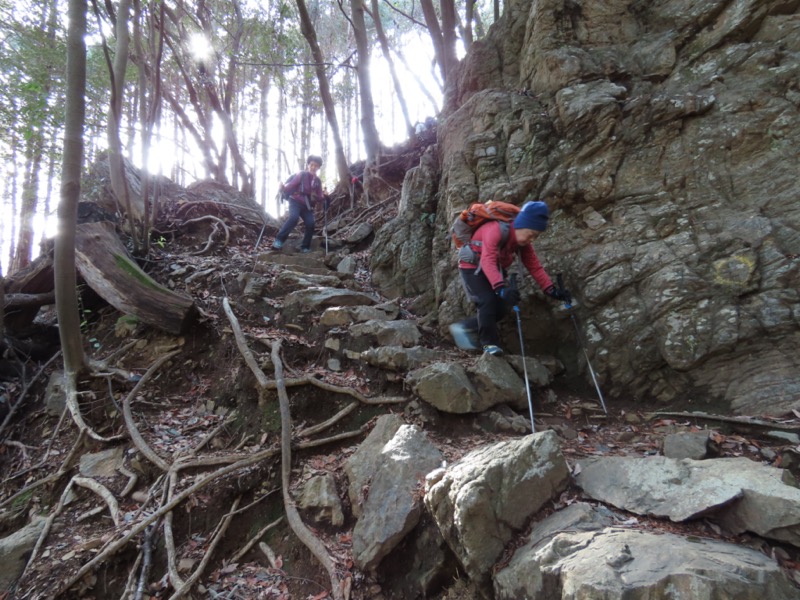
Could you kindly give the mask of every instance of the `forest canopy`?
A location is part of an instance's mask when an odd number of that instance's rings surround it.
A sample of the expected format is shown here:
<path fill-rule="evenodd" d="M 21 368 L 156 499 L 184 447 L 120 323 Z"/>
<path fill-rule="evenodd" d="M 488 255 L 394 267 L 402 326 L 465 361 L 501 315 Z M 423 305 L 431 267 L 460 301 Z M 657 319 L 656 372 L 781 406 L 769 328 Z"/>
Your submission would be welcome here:
<path fill-rule="evenodd" d="M 126 0 L 102 2 L 81 0 L 86 15 L 85 54 L 85 117 L 83 125 L 84 168 L 108 152 L 115 194 L 122 205 L 132 200 L 140 206 L 142 223 L 138 233 L 131 231 L 138 252 L 147 248 L 146 231 L 154 209 L 152 197 L 133 199 L 123 174 L 125 161 L 183 185 L 205 178 L 228 184 L 251 196 L 271 214 L 280 211 L 274 195 L 278 182 L 301 167 L 308 153 L 320 153 L 324 159 L 323 178 L 331 189 L 349 177 L 349 165 L 359 161 L 375 163 L 384 149 L 413 135 L 420 123 L 438 113 L 446 79 L 470 44 L 481 37 L 500 12 L 499 1 L 311 0 L 253 2 L 249 0 Z M 0 147 L 4 169 L 1 237 L 3 273 L 10 274 L 27 265 L 36 256 L 41 236 L 52 235 L 64 142 L 67 54 L 68 0 L 0 0 L 0 98 Z"/>

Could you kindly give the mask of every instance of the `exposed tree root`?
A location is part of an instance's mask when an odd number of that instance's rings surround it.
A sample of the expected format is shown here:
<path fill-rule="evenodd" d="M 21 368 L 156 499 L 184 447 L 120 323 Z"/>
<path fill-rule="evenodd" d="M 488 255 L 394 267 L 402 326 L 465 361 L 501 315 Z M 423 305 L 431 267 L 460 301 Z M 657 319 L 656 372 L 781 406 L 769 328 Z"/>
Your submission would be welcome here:
<path fill-rule="evenodd" d="M 188 593 L 200 577 L 210 561 L 216 548 L 223 538 L 226 531 L 241 500 L 241 495 L 234 500 L 232 507 L 232 511 L 225 515 L 219 524 L 207 549 L 199 565 L 182 586 L 176 590 L 174 594 L 170 596 L 170 600 L 178 600 Z"/>
<path fill-rule="evenodd" d="M 41 548 L 50 531 L 55 520 L 62 511 L 74 484 L 74 479 L 73 477 L 64 489 L 56 506 L 47 518 L 24 569 L 19 579 L 22 579 L 36 559 Z"/>
<path fill-rule="evenodd" d="M 247 365 L 256 378 L 259 390 L 259 405 L 266 404 L 265 390 L 275 390 L 278 386 L 277 381 L 270 381 L 259 366 L 248 345 L 238 321 L 231 308 L 227 296 L 222 303 L 223 309 L 229 320 L 237 346 Z M 406 402 L 406 398 L 398 397 L 387 397 L 369 398 L 354 389 L 328 383 L 309 376 L 300 378 L 283 379 L 283 387 L 290 387 L 304 385 L 312 385 L 324 390 L 353 397 L 361 403 L 370 405 L 395 404 Z"/>
<path fill-rule="evenodd" d="M 336 565 L 325 547 L 303 522 L 290 495 L 292 428 L 289 401 L 283 374 L 283 365 L 280 356 L 281 339 L 272 343 L 271 357 L 275 372 L 275 382 L 270 382 L 258 365 L 249 348 L 236 318 L 231 309 L 227 298 L 223 298 L 223 308 L 230 322 L 237 345 L 246 362 L 253 372 L 259 385 L 259 397 L 261 402 L 264 389 L 277 389 L 281 420 L 281 450 L 282 494 L 288 523 L 300 541 L 307 547 L 328 573 L 331 584 L 331 593 L 336 600 L 344 600 L 345 596 L 344 590 L 349 588 L 348 583 L 340 579 Z M 332 391 L 346 390 L 337 386 L 329 386 Z"/>
<path fill-rule="evenodd" d="M 238 562 L 245 554 L 251 550 L 254 545 L 260 541 L 260 540 L 267 532 L 275 527 L 283 521 L 283 517 L 280 517 L 264 527 L 254 536 L 239 550 L 232 556 L 229 562 L 232 563 Z"/>
<path fill-rule="evenodd" d="M 198 491 L 219 478 L 272 457 L 278 452 L 274 449 L 267 449 L 237 461 L 232 464 L 223 467 L 203 477 L 175 496 L 128 530 L 122 537 L 110 543 L 97 554 L 93 559 L 86 563 L 69 578 L 62 583 L 54 593 L 52 597 L 58 597 L 64 594 L 83 577 L 119 551 L 135 537 L 147 528 L 150 524 L 154 523 Z"/>
<path fill-rule="evenodd" d="M 744 416 L 733 416 L 717 415 L 701 412 L 680 412 L 658 411 L 660 412 L 649 413 L 649 417 L 677 417 L 710 421 L 729 424 L 736 428 L 749 430 L 756 429 L 770 429 L 796 433 L 800 433 L 800 428 L 796 425 L 787 425 L 779 422 L 767 421 Z"/>
<path fill-rule="evenodd" d="M 123 401 L 123 414 L 125 423 L 132 440 L 141 453 L 155 465 L 163 471 L 169 471 L 170 465 L 153 451 L 146 442 L 139 432 L 133 417 L 131 409 L 131 401 L 144 384 L 160 366 L 180 352 L 180 350 L 174 350 L 155 361 L 133 388 Z"/>
<path fill-rule="evenodd" d="M 167 565 L 168 575 L 170 582 L 175 589 L 179 589 L 183 587 L 185 582 L 179 574 L 177 564 L 177 554 L 174 540 L 173 525 L 173 512 L 171 511 L 164 516 L 164 540 L 167 551 Z M 177 470 L 170 471 L 167 496 L 167 503 L 173 498 L 175 488 L 177 484 Z"/>
<path fill-rule="evenodd" d="M 150 525 L 145 532 L 142 550 L 143 561 L 135 595 L 133 600 L 141 600 L 145 592 L 150 570 L 152 565 L 153 541 L 153 537 L 156 530 L 155 525 Z"/>
<path fill-rule="evenodd" d="M 128 477 L 128 482 L 123 490 L 119 496 L 123 498 L 129 495 L 134 488 L 138 480 L 138 475 L 130 471 L 123 466 L 119 466 L 117 469 L 120 473 L 127 477 Z"/>
<path fill-rule="evenodd" d="M 80 431 L 78 437 L 69 453 L 61 465 L 58 471 L 43 478 L 24 487 L 0 503 L 0 509 L 12 504 L 16 499 L 27 494 L 37 488 L 60 479 L 71 467 L 72 462 L 76 455 L 82 447 L 84 439 L 85 431 Z"/>
<path fill-rule="evenodd" d="M 340 580 L 335 564 L 324 545 L 308 528 L 303 522 L 290 495 L 291 455 L 291 419 L 288 395 L 283 380 L 283 370 L 280 355 L 281 341 L 274 342 L 271 355 L 274 367 L 280 408 L 281 422 L 281 448 L 282 482 L 284 505 L 288 522 L 297 537 L 303 542 L 322 565 L 328 573 L 331 584 L 331 592 L 335 600 L 344 600 L 344 581 Z"/>
<path fill-rule="evenodd" d="M 86 477 L 74 476 L 72 482 L 76 485 L 83 487 L 92 491 L 99 496 L 107 505 L 115 526 L 120 526 L 119 513 L 119 505 L 111 492 L 104 486 L 93 479 Z"/>
<path fill-rule="evenodd" d="M 136 597 L 137 590 L 135 586 L 136 584 L 136 575 L 139 571 L 139 567 L 143 559 L 144 549 L 142 549 L 138 554 L 134 563 L 129 572 L 129 576 L 122 594 L 119 600 L 127 600 L 133 596 L 136 600 L 140 600 L 141 596 Z"/>
<path fill-rule="evenodd" d="M 315 434 L 332 426 L 354 411 L 358 406 L 358 402 L 353 402 L 329 419 L 323 422 L 313 426 L 307 427 L 298 431 L 297 434 L 300 437 L 306 437 Z"/>
<path fill-rule="evenodd" d="M 77 400 L 78 394 L 75 373 L 64 372 L 64 391 L 66 398 L 66 405 L 74 421 L 78 427 L 79 431 L 84 432 L 88 436 L 97 441 L 108 443 L 122 439 L 122 435 L 107 437 L 102 436 L 94 431 L 85 421 L 82 415 L 80 407 Z"/>
<path fill-rule="evenodd" d="M 210 233 L 206 244 L 204 248 L 196 252 L 188 253 L 191 255 L 201 255 L 206 253 L 210 249 L 213 244 L 214 235 L 215 235 L 221 227 L 225 234 L 224 244 L 222 244 L 222 248 L 227 247 L 230 239 L 230 230 L 222 219 L 207 214 L 206 216 L 195 218 L 184 222 L 184 225 L 205 221 L 212 221 L 214 224 Z"/>
<path fill-rule="evenodd" d="M 59 351 L 51 357 L 48 361 L 44 363 L 29 382 L 25 386 L 14 405 L 10 408 L 8 413 L 0 426 L 0 439 L 2 439 L 3 432 L 9 423 L 19 407 L 20 407 L 26 398 L 32 386 L 46 370 L 57 358 L 61 356 L 61 352 Z"/>

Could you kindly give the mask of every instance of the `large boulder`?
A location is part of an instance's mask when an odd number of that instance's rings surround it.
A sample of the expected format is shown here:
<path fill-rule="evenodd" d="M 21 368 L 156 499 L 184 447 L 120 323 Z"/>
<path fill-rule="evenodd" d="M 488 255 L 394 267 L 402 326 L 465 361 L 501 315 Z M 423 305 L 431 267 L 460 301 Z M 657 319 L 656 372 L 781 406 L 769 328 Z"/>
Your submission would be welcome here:
<path fill-rule="evenodd" d="M 636 514 L 666 517 L 673 521 L 682 521 L 702 517 L 717 520 L 734 533 L 748 531 L 800 547 L 800 490 L 788 471 L 760 464 L 745 458 L 724 458 L 698 461 L 689 459 L 680 460 L 657 456 L 644 458 L 608 456 L 582 459 L 578 464 L 576 482 L 588 496 Z"/>
<path fill-rule="evenodd" d="M 561 531 L 532 549 L 525 548 L 517 553 L 510 564 L 495 577 L 495 600 L 515 600 L 522 598 L 572 599 L 577 598 L 647 598 L 653 600 L 666 600 L 676 598 L 735 598 L 743 600 L 788 600 L 797 598 L 797 590 L 790 582 L 776 561 L 756 550 L 714 540 L 689 538 L 667 533 L 656 533 L 610 527 L 597 531 Z"/>
<path fill-rule="evenodd" d="M 421 485 L 428 473 L 441 466 L 443 456 L 433 445 L 422 430 L 413 425 L 401 425 L 389 441 L 380 448 L 373 464 L 374 469 L 368 481 L 368 494 L 361 508 L 361 513 L 353 531 L 353 556 L 356 566 L 366 571 L 374 570 L 378 565 L 418 523 L 422 512 L 422 494 Z"/>
<path fill-rule="evenodd" d="M 425 495 L 425 503 L 448 544 L 460 562 L 470 579 L 484 586 L 488 585 L 491 567 L 500 556 L 505 546 L 530 518 L 565 488 L 569 480 L 569 468 L 562 454 L 556 434 L 551 431 L 529 435 L 519 439 L 502 442 L 473 451 L 448 468 L 441 478 L 431 486 Z"/>

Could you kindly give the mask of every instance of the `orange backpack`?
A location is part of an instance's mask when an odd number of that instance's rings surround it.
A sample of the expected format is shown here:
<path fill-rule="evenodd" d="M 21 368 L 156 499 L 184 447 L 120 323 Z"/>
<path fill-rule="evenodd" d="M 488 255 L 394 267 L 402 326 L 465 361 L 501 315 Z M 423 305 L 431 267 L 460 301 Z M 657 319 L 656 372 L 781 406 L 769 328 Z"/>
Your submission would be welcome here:
<path fill-rule="evenodd" d="M 503 224 L 512 222 L 521 210 L 519 206 L 500 201 L 491 200 L 484 203 L 474 203 L 460 213 L 451 227 L 451 233 L 456 249 L 460 248 L 471 241 L 472 236 L 477 228 L 489 221 L 499 221 Z M 503 232 L 503 244 L 507 238 L 510 227 L 506 226 Z"/>

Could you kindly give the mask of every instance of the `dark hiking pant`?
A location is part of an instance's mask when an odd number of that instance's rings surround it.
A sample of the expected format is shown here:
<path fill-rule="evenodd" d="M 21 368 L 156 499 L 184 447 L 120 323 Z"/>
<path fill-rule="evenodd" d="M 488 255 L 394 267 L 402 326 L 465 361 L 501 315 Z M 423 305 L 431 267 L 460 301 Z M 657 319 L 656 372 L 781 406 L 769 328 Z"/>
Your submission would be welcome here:
<path fill-rule="evenodd" d="M 466 329 L 478 332 L 480 346 L 493 345 L 499 345 L 499 336 L 497 323 L 505 317 L 507 310 L 505 303 L 495 293 L 483 272 L 475 273 L 477 269 L 466 269 L 460 268 L 460 275 L 468 297 L 477 307 L 477 316 L 466 319 L 460 322 Z"/>
<path fill-rule="evenodd" d="M 276 237 L 281 243 L 285 242 L 291 232 L 302 217 L 304 224 L 304 236 L 301 245 L 302 250 L 310 248 L 315 228 L 315 218 L 312 210 L 308 208 L 303 204 L 293 200 L 289 200 L 289 216 L 287 220 L 281 228 Z"/>

